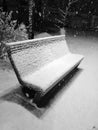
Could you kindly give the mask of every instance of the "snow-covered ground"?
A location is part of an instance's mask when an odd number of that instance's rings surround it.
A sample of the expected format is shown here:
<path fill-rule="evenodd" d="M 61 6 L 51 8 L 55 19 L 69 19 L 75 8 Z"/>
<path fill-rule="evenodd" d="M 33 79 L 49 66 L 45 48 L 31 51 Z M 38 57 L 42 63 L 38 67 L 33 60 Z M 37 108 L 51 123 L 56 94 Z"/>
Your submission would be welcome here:
<path fill-rule="evenodd" d="M 98 40 L 96 37 L 92 36 L 83 36 L 73 37 L 73 35 L 66 37 L 68 44 L 69 47 L 72 52 L 81 54 L 85 56 L 85 57 L 81 64 L 80 64 L 78 72 L 72 77 L 62 90 L 63 91 L 60 91 L 51 104 L 48 108 L 44 108 L 40 110 L 33 107 L 31 109 L 27 107 L 27 108 L 23 107 L 25 106 L 23 102 L 19 103 L 22 105 L 17 104 L 17 103 L 4 100 L 0 99 L 0 130 L 98 130 Z M 1 61 L 0 63 L 0 96 L 5 95 L 6 92 L 10 93 L 10 91 L 15 89 L 19 87 L 17 79 L 14 73 L 11 68 L 10 66 L 8 70 L 6 66 L 2 68 Z M 46 33 L 40 35 L 40 37 L 48 36 L 50 36 Z"/>

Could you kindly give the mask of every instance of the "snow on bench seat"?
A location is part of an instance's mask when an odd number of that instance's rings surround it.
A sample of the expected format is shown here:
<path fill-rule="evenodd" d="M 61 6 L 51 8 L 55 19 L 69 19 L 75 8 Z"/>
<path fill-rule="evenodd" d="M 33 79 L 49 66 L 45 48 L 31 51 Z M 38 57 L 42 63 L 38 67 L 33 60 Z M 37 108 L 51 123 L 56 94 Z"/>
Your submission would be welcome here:
<path fill-rule="evenodd" d="M 50 86 L 50 88 L 56 84 L 61 79 L 69 73 L 75 66 L 79 64 L 79 63 L 83 57 L 80 55 L 76 56 L 75 54 L 68 54 L 46 65 L 39 70 L 33 73 L 30 73 L 29 75 L 22 77 L 23 81 L 27 82 L 27 83 L 31 84 L 40 88 L 44 91 L 48 89 Z"/>

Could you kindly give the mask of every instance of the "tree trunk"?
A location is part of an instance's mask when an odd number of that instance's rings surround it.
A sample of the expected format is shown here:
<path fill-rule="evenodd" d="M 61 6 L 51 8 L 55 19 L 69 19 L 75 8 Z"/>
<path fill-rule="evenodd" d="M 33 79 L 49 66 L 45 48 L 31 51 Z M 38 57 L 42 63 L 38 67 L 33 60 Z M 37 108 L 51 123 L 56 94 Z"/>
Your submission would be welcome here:
<path fill-rule="evenodd" d="M 29 0 L 29 39 L 33 39 L 34 37 L 34 13 L 35 5 L 34 0 Z"/>

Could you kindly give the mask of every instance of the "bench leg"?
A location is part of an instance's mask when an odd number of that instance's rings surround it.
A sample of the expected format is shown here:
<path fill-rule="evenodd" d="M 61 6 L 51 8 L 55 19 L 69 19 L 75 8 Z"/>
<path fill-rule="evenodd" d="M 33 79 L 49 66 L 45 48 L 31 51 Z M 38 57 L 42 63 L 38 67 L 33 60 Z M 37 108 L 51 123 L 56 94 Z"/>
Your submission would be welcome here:
<path fill-rule="evenodd" d="M 34 90 L 27 87 L 22 87 L 23 94 L 28 98 L 31 99 L 33 99 L 35 95 L 36 91 L 34 91 Z"/>
<path fill-rule="evenodd" d="M 37 104 L 38 105 L 41 99 L 43 94 L 41 93 L 43 92 L 39 91 L 35 93 L 37 94 L 34 95 L 34 99 L 33 102 Z"/>
<path fill-rule="evenodd" d="M 42 92 L 40 91 L 36 91 L 31 88 L 26 87 L 22 87 L 22 90 L 25 97 L 30 100 L 30 102 L 34 103 L 35 104 L 39 107 L 40 101 L 42 97 Z"/>

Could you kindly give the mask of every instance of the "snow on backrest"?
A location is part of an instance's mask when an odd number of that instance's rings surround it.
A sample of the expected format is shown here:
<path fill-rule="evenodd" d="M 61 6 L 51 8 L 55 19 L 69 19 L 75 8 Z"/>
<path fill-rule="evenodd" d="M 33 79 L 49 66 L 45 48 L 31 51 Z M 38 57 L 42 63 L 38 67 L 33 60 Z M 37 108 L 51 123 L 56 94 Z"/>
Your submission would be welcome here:
<path fill-rule="evenodd" d="M 54 61 L 54 60 L 63 56 L 70 52 L 69 51 L 69 50 L 66 43 L 65 36 L 63 35 L 59 36 L 55 36 L 44 38 L 29 40 L 19 42 L 9 43 L 7 45 L 9 49 L 9 51 L 8 52 L 15 65 L 17 70 L 18 70 L 19 75 L 24 76 L 39 69 L 50 62 Z"/>

